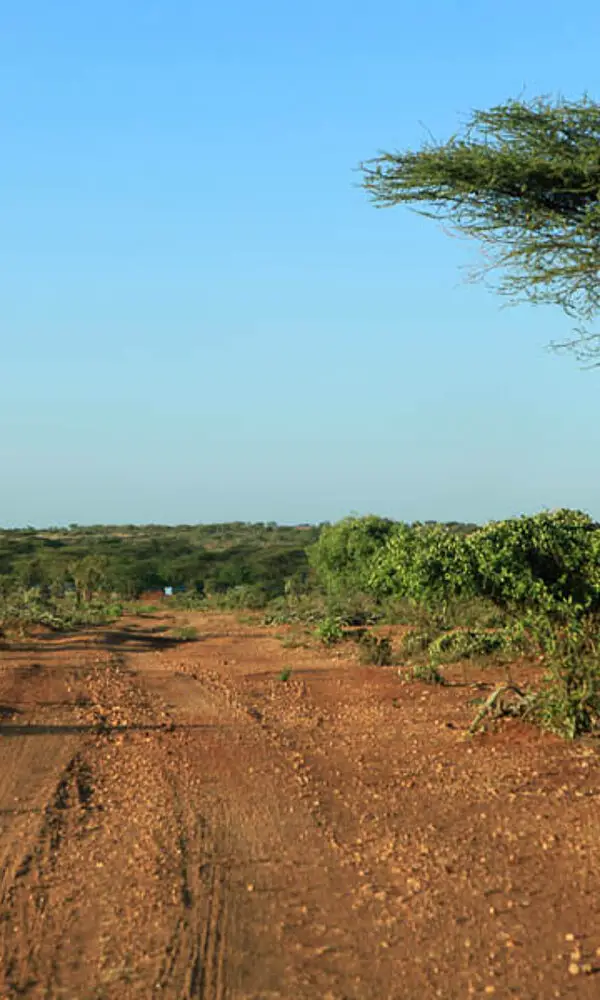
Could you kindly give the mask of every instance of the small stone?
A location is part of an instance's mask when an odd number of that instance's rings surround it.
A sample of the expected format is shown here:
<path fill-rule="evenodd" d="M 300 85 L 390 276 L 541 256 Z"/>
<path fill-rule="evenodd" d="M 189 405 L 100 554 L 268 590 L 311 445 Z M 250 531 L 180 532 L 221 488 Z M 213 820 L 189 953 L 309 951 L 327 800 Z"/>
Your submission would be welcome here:
<path fill-rule="evenodd" d="M 573 962 L 569 964 L 568 969 L 569 974 L 575 976 L 579 974 L 581 970 L 580 971 L 580 967 L 577 963 Z"/>

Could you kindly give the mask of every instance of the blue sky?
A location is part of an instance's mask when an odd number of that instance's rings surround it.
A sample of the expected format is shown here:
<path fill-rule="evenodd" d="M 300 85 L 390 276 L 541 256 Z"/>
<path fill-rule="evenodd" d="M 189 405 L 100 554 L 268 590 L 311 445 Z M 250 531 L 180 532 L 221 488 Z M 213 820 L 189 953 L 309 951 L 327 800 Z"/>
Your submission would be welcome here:
<path fill-rule="evenodd" d="M 0 525 L 255 520 L 290 522 L 334 520 L 352 511 L 412 519 L 485 520 L 559 506 L 578 507 L 600 517 L 599 371 L 581 371 L 573 359 L 548 353 L 544 344 L 570 335 L 571 323 L 553 309 L 503 308 L 503 300 L 464 279 L 479 250 L 404 209 L 376 211 L 358 186 L 357 164 L 381 149 L 419 147 L 428 130 L 445 140 L 469 112 L 523 94 L 599 95 L 600 7 L 588 0 L 573 18 L 564 2 L 382 1 L 372 8 L 336 0 L 207 4 L 187 0 L 4 0 L 0 5 L 0 374 Z"/>

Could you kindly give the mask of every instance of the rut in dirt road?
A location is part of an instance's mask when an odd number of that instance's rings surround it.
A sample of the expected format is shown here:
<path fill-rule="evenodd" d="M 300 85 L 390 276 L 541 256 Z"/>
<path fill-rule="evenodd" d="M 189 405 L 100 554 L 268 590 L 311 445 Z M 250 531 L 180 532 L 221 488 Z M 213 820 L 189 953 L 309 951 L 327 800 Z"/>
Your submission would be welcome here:
<path fill-rule="evenodd" d="M 38 828 L 25 849 L 21 840 L 9 841 L 13 864 L 5 866 L 1 897 L 2 997 L 70 997 L 111 1000 L 157 995 L 175 1000 L 322 996 L 371 997 L 373 982 L 364 983 L 364 949 L 356 945 L 360 932 L 360 909 L 334 852 L 315 825 L 290 773 L 274 760 L 262 729 L 213 684 L 184 684 L 164 673 L 162 687 L 172 706 L 146 687 L 144 673 L 132 674 L 122 657 L 114 657 L 78 674 L 85 693 L 75 724 L 61 720 L 67 732 L 61 754 L 54 754 L 54 786 L 49 795 L 47 779 L 37 788 Z M 37 736 L 13 735 L 3 748 L 6 773 L 18 774 L 20 748 L 46 739 L 36 724 Z M 48 688 L 49 678 L 43 671 L 27 682 Z M 185 719 L 178 725 L 178 701 Z M 82 734 L 73 738 L 78 723 Z M 19 718 L 20 733 L 27 724 Z"/>

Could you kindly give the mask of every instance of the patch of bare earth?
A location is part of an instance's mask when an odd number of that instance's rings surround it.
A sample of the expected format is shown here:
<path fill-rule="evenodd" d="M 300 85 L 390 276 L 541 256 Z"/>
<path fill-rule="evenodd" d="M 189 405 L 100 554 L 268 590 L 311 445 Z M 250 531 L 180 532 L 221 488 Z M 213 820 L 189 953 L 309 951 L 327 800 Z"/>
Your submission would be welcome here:
<path fill-rule="evenodd" d="M 158 617 L 126 621 L 112 629 L 66 639 L 42 636 L 1 651 L 0 687 L 0 998 L 99 1000 L 158 997 L 175 999 L 252 1000 L 505 997 L 596 997 L 600 988 L 600 784 L 597 751 L 591 746 L 564 744 L 513 721 L 502 724 L 484 736 L 464 738 L 475 709 L 467 704 L 473 689 L 402 684 L 393 669 L 360 666 L 350 656 L 306 648 L 285 648 L 272 629 L 237 624 L 231 616 L 177 615 L 198 629 L 198 642 L 173 643 Z"/>

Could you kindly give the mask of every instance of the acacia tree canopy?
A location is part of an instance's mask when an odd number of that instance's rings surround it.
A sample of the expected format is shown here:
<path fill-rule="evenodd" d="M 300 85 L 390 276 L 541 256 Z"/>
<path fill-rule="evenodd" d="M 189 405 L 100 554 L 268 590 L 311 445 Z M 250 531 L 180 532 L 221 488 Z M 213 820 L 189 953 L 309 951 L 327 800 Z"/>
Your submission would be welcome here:
<path fill-rule="evenodd" d="M 499 291 L 512 299 L 559 305 L 569 315 L 587 324 L 600 309 L 600 105 L 585 97 L 576 102 L 538 98 L 529 103 L 513 100 L 485 111 L 474 111 L 461 134 L 453 135 L 444 145 L 430 140 L 418 152 L 384 152 L 361 165 L 363 185 L 379 208 L 407 203 L 418 213 L 448 222 L 456 232 L 478 239 L 485 246 L 486 262 L 478 277 L 499 270 Z M 600 365 L 600 335 L 579 330 L 578 339 L 564 346 L 576 347 L 581 355 Z"/>

